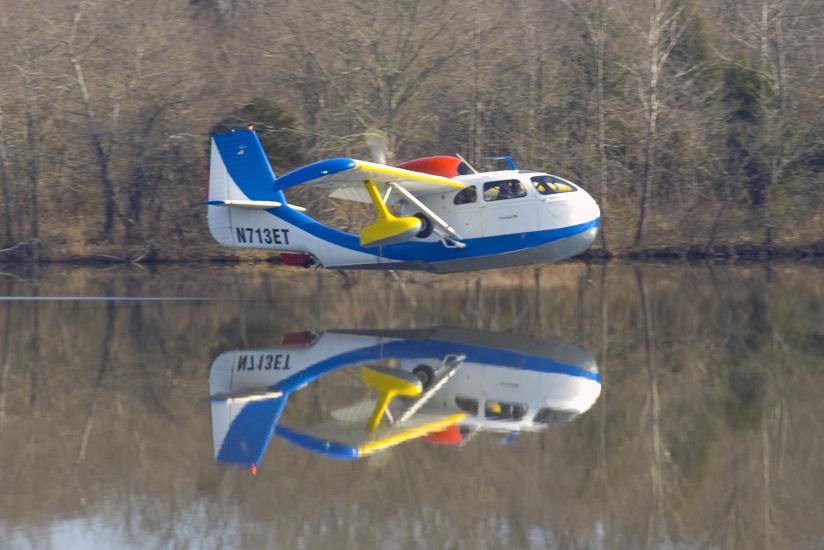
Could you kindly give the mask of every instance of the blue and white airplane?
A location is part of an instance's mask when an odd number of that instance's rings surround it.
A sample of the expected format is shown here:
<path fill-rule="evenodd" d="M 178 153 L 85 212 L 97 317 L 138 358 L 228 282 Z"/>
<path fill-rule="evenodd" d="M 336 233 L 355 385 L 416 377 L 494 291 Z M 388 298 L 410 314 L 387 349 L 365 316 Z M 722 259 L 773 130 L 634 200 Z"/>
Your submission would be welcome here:
<path fill-rule="evenodd" d="M 396 330 L 301 332 L 286 334 L 282 346 L 266 349 L 225 351 L 214 360 L 210 370 L 211 413 L 215 457 L 218 463 L 242 466 L 255 472 L 273 435 L 305 450 L 332 458 L 350 460 L 368 456 L 412 439 L 423 438 L 436 443 L 463 443 L 471 434 L 481 431 L 501 432 L 511 437 L 523 431 L 533 431 L 573 419 L 593 406 L 602 389 L 596 362 L 586 351 L 572 344 L 555 340 L 538 340 L 515 334 L 440 327 L 420 330 Z M 355 375 L 328 379 L 339 383 L 323 388 L 329 418 L 296 419 L 294 413 L 283 418 L 290 396 L 319 379 L 350 368 L 359 370 Z M 374 396 L 364 400 L 362 388 L 370 391 Z"/>
<path fill-rule="evenodd" d="M 297 169 L 276 178 L 253 128 L 216 135 L 212 137 L 208 208 L 209 229 L 218 243 L 233 247 L 280 250 L 285 263 L 307 267 L 312 266 L 340 269 L 407 269 L 446 273 L 548 262 L 568 258 L 584 252 L 594 240 L 599 224 L 600 211 L 595 201 L 582 188 L 562 178 L 541 172 L 517 169 L 508 156 L 509 170 L 479 173 L 459 157 L 440 156 L 417 159 L 395 166 L 346 158 L 326 159 Z M 302 212 L 306 210 L 287 202 L 283 191 L 304 184 L 328 190 L 333 198 L 373 204 L 377 220 L 354 235 L 323 224 Z"/>

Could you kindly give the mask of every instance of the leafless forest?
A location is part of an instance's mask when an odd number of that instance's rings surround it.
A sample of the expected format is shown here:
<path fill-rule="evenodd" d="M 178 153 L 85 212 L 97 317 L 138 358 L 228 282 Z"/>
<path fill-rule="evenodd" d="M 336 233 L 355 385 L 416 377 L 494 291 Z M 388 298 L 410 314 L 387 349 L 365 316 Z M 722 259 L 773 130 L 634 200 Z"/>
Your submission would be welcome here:
<path fill-rule="evenodd" d="M 667 248 L 680 251 L 776 250 L 821 251 L 824 210 L 824 8 L 819 0 L 339 0 L 237 0 L 139 1 L 0 0 L 0 242 L 4 258 L 137 257 L 171 258 L 227 254 L 210 243 L 202 206 L 208 172 L 208 137 L 215 128 L 255 122 L 278 172 L 330 155 L 368 157 L 363 132 L 380 128 L 390 139 L 390 161 L 459 152 L 475 163 L 489 154 L 512 154 L 520 164 L 572 178 L 593 193 L 605 213 L 600 247 L 615 252 Z M 327 198 L 308 195 L 308 207 L 346 227 L 352 223 L 348 209 L 335 210 Z"/>

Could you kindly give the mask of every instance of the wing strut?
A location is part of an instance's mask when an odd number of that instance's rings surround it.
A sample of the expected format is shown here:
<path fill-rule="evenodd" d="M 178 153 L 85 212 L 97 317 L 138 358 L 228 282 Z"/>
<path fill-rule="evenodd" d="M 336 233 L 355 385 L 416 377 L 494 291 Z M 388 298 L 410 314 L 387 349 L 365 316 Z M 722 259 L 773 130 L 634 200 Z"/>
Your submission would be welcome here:
<path fill-rule="evenodd" d="M 407 190 L 397 183 L 387 183 L 388 186 L 396 190 L 431 218 L 433 222 L 451 236 L 458 241 L 462 240 L 461 235 L 444 220 L 436 214 L 428 207 Z M 449 247 L 463 248 L 463 243 L 457 242 L 452 242 L 448 245 L 446 241 L 444 244 Z"/>
<path fill-rule="evenodd" d="M 401 425 L 409 419 L 445 385 L 447 381 L 455 375 L 458 369 L 464 362 L 466 358 L 466 354 L 460 354 L 454 355 L 450 354 L 443 359 L 442 363 L 447 369 L 437 382 L 419 396 L 417 400 L 403 412 L 399 419 L 393 424 Z"/>

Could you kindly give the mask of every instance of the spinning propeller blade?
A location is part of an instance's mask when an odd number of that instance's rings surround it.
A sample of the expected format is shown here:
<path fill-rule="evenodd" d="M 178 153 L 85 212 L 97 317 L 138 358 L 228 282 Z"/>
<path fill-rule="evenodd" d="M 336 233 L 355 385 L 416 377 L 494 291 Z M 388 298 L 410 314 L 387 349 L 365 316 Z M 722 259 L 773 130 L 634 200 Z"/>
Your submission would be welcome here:
<path fill-rule="evenodd" d="M 371 150 L 373 162 L 380 164 L 387 164 L 388 139 L 384 134 L 376 130 L 370 130 L 366 132 L 366 141 Z"/>

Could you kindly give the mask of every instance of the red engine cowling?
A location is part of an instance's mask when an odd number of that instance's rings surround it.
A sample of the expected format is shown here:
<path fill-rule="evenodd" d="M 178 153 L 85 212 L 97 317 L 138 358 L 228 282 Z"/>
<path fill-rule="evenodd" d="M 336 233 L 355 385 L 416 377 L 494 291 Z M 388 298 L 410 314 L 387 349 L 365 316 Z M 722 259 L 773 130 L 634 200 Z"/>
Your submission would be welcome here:
<path fill-rule="evenodd" d="M 396 165 L 400 168 L 433 175 L 451 178 L 459 174 L 459 167 L 462 162 L 460 158 L 449 156 L 432 156 L 423 158 L 415 159 Z"/>
<path fill-rule="evenodd" d="M 453 424 L 439 431 L 425 435 L 422 439 L 431 443 L 443 445 L 457 445 L 463 441 L 463 437 L 458 426 Z"/>

